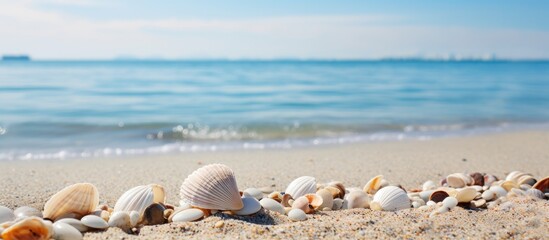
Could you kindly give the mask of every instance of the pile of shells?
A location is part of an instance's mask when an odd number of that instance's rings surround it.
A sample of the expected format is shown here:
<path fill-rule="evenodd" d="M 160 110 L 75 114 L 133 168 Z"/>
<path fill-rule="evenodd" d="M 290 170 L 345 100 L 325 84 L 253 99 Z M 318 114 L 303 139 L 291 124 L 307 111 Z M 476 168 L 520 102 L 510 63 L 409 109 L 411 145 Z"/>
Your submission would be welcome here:
<path fill-rule="evenodd" d="M 441 180 L 439 184 L 427 180 L 420 188 L 407 191 L 400 186 L 392 185 L 380 175 L 369 180 L 362 188 L 346 187 L 340 182 L 317 183 L 315 177 L 303 176 L 292 181 L 283 192 L 262 188 L 249 188 L 239 192 L 234 172 L 228 167 L 221 164 L 211 164 L 198 169 L 186 178 L 181 186 L 180 193 L 181 200 L 178 207 L 166 203 L 166 192 L 162 186 L 155 184 L 144 185 L 131 188 L 119 197 L 113 208 L 105 204 L 99 205 L 99 194 L 96 187 L 88 183 L 80 183 L 69 186 L 56 193 L 45 203 L 43 211 L 24 206 L 13 210 L 0 205 L 0 239 L 82 239 L 84 233 L 90 231 L 103 231 L 111 227 L 119 228 L 128 233 L 137 233 L 142 226 L 176 222 L 186 222 L 197 221 L 220 211 L 226 214 L 246 216 L 256 214 L 263 209 L 266 214 L 275 214 L 286 215 L 290 221 L 305 221 L 309 215 L 319 211 L 331 211 L 357 208 L 370 209 L 376 211 L 397 211 L 409 208 L 432 210 L 430 217 L 449 211 L 456 207 L 471 209 L 491 209 L 497 207 L 511 197 L 520 196 L 541 199 L 549 199 L 549 176 L 537 181 L 532 175 L 518 171 L 511 172 L 502 181 L 493 175 L 481 173 L 454 173 Z"/>

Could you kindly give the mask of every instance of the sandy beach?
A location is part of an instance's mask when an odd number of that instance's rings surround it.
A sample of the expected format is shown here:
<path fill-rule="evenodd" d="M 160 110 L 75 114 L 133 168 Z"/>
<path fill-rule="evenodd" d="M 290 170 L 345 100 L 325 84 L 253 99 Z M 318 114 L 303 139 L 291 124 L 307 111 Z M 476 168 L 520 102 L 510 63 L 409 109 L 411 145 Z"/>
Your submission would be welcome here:
<path fill-rule="evenodd" d="M 209 163 L 224 163 L 234 170 L 240 189 L 270 187 L 274 190 L 283 191 L 292 180 L 300 176 L 314 176 L 320 183 L 336 180 L 343 182 L 346 187 L 363 187 L 368 180 L 381 173 L 391 184 L 401 184 L 405 189 L 419 188 L 424 181 L 431 180 L 437 182 L 448 174 L 459 172 L 486 172 L 501 177 L 514 170 L 520 170 L 541 178 L 549 175 L 549 131 L 532 132 L 518 132 L 417 141 L 383 142 L 320 146 L 295 149 L 281 149 L 192 153 L 103 159 L 81 159 L 46 161 L 22 161 L 0 162 L 0 179 L 1 185 L 0 204 L 12 208 L 26 205 L 41 209 L 51 195 L 68 185 L 80 182 L 88 182 L 97 186 L 100 194 L 100 201 L 113 206 L 119 196 L 131 187 L 152 183 L 160 184 L 166 188 L 168 203 L 176 205 L 179 201 L 179 188 L 183 180 L 194 170 Z M 393 212 L 379 212 L 366 209 L 359 209 L 319 212 L 309 216 L 308 220 L 301 222 L 291 222 L 282 214 L 261 212 L 252 216 L 234 216 L 218 213 L 198 222 L 169 224 L 143 227 L 137 235 L 129 235 L 116 228 L 111 228 L 106 231 L 86 233 L 84 239 L 179 239 L 183 237 L 199 239 L 218 238 L 272 238 L 276 239 L 299 238 L 450 238 L 516 238 L 545 239 L 549 237 L 549 201 L 521 197 L 508 199 L 511 206 L 479 211 L 468 210 L 458 207 L 447 213 L 429 218 L 430 211 L 409 209 Z M 215 228 L 214 224 L 222 219 L 225 223 L 222 228 Z"/>

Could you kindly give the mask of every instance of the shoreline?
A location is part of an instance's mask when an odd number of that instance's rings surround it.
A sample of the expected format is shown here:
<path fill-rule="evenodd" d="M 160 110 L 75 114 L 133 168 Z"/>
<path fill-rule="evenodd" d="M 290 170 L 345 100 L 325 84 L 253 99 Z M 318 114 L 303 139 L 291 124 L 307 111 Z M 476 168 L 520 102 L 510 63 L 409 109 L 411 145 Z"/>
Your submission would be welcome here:
<path fill-rule="evenodd" d="M 119 196 L 131 187 L 155 182 L 165 187 L 167 194 L 167 203 L 177 205 L 179 201 L 179 188 L 184 179 L 196 169 L 210 163 L 224 163 L 234 170 L 239 189 L 268 187 L 281 191 L 295 178 L 307 175 L 315 177 L 319 183 L 337 180 L 343 182 L 346 187 L 363 187 L 369 179 L 381 173 L 391 184 L 400 184 L 406 189 L 417 188 L 427 180 L 439 181 L 448 174 L 460 172 L 487 172 L 503 178 L 508 172 L 516 170 L 530 173 L 540 179 L 549 175 L 549 147 L 549 131 L 523 131 L 517 132 L 415 141 L 360 143 L 293 149 L 274 149 L 235 151 L 186 153 L 170 155 L 142 156 L 133 158 L 110 158 L 74 160 L 0 162 L 2 189 L 0 204 L 12 208 L 26 205 L 41 209 L 49 197 L 64 187 L 77 182 L 89 182 L 98 187 L 101 202 L 113 206 Z M 85 234 L 86 239 L 120 238 L 176 238 L 180 237 L 205 238 L 254 236 L 267 238 L 288 237 L 301 238 L 309 236 L 365 238 L 377 236 L 385 238 L 395 236 L 406 237 L 435 238 L 453 234 L 457 238 L 480 236 L 481 238 L 502 237 L 514 228 L 517 235 L 510 235 L 520 238 L 549 236 L 549 204 L 546 200 L 533 203 L 520 199 L 515 199 L 516 210 L 471 212 L 461 209 L 440 215 L 441 222 L 435 223 L 427 217 L 429 213 L 413 209 L 400 211 L 396 213 L 374 212 L 367 209 L 342 210 L 316 214 L 303 222 L 290 222 L 283 216 L 272 216 L 267 221 L 264 215 L 250 218 L 240 217 L 215 216 L 194 223 L 175 223 L 144 227 L 138 235 L 127 235 L 117 229 Z M 223 236 L 212 227 L 216 221 L 224 217 L 228 219 Z M 512 224 L 511 228 L 492 230 L 502 223 Z M 310 230 L 319 231 L 326 230 L 325 235 L 308 235 Z M 524 217 L 523 221 L 508 222 L 517 214 Z M 460 225 L 470 226 L 475 220 L 477 229 L 463 229 Z M 418 235 L 409 227 L 427 229 Z M 531 210 L 529 204 L 538 210 Z M 393 228 L 393 234 L 386 231 Z M 438 228 L 437 224 L 447 227 Z M 496 233 L 493 237 L 490 232 Z"/>

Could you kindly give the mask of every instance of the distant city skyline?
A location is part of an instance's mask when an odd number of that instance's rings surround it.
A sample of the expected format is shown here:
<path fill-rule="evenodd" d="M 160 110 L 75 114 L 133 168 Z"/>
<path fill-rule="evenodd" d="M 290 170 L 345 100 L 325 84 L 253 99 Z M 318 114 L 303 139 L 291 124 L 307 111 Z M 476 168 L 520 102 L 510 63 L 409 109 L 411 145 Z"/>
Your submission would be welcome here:
<path fill-rule="evenodd" d="M 30 0 L 14 1 L 0 0 L 0 54 L 28 54 L 34 59 L 115 59 L 120 58 L 153 59 L 366 59 L 401 58 L 456 59 L 549 59 L 549 19 L 545 13 L 549 3 L 534 1 L 468 1 L 450 2 L 428 1 L 398 1 L 382 2 L 360 1 L 305 1 L 295 2 L 287 0 L 272 2 L 246 0 L 242 1 L 153 1 L 53 0 Z"/>

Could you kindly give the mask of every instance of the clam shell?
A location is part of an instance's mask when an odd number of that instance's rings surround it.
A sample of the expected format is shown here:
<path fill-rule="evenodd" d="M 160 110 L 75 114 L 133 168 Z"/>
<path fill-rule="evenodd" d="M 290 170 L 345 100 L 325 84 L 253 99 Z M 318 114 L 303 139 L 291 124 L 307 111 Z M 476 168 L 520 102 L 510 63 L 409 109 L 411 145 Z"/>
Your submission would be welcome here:
<path fill-rule="evenodd" d="M 307 194 L 304 196 L 308 199 L 310 207 L 311 207 L 315 210 L 321 209 L 320 207 L 322 206 L 323 202 L 323 198 L 320 196 L 316 194 Z"/>
<path fill-rule="evenodd" d="M 255 198 L 258 200 L 261 200 L 263 197 L 263 192 L 258 189 L 254 188 L 248 188 L 242 192 L 246 193 Z"/>
<path fill-rule="evenodd" d="M 498 181 L 498 178 L 496 176 L 488 174 L 487 173 L 484 177 L 484 186 L 491 186 L 494 182 Z"/>
<path fill-rule="evenodd" d="M 239 210 L 233 212 L 237 215 L 249 215 L 254 214 L 261 210 L 261 205 L 259 201 L 256 198 L 252 197 L 244 197 L 243 199 L 242 197 L 243 207 Z"/>
<path fill-rule="evenodd" d="M 480 173 L 476 172 L 469 175 L 472 177 L 473 181 L 473 185 L 482 186 L 484 186 L 484 175 Z"/>
<path fill-rule="evenodd" d="M 549 177 L 546 177 L 541 180 L 537 182 L 533 185 L 533 188 L 537 189 L 543 192 L 544 193 L 548 193 L 549 191 Z"/>
<path fill-rule="evenodd" d="M 306 195 L 304 194 L 315 193 L 316 191 L 316 181 L 314 177 L 307 176 L 303 176 L 296 179 L 289 184 L 285 191 L 286 194 L 290 194 L 291 195 L 293 199 L 297 199 L 300 197 Z"/>
<path fill-rule="evenodd" d="M 89 228 L 85 225 L 79 220 L 71 218 L 62 218 L 64 219 L 60 219 L 54 223 L 58 223 L 61 222 L 70 225 L 76 229 L 81 232 L 85 232 L 88 231 Z M 54 225 L 55 227 L 55 224 Z"/>
<path fill-rule="evenodd" d="M 94 211 L 99 202 L 99 195 L 95 186 L 89 183 L 78 183 L 67 187 L 52 196 L 45 204 L 43 214 L 44 218 L 51 219 L 53 222 L 60 218 L 67 217 L 80 218 Z"/>
<path fill-rule="evenodd" d="M 499 186 L 493 186 L 488 189 L 492 191 L 497 195 L 498 199 L 499 197 L 503 197 L 507 195 L 507 192 L 503 187 Z"/>
<path fill-rule="evenodd" d="M 84 225 L 90 228 L 99 229 L 105 229 L 109 227 L 109 224 L 103 219 L 102 218 L 95 215 L 87 215 L 82 218 L 81 221 Z"/>
<path fill-rule="evenodd" d="M 398 187 L 394 186 L 388 186 L 383 188 L 382 188 L 375 194 L 373 199 L 370 204 L 370 208 L 374 210 L 395 211 L 403 209 L 410 208 L 411 204 L 408 196 L 405 191 Z"/>
<path fill-rule="evenodd" d="M 375 194 L 381 186 L 381 181 L 383 178 L 383 176 L 382 175 L 378 175 L 367 182 L 368 183 L 364 186 L 363 191 L 368 194 Z"/>
<path fill-rule="evenodd" d="M 142 217 L 146 208 L 155 203 L 164 203 L 166 198 L 165 190 L 162 186 L 155 184 L 149 184 L 135 187 L 125 192 L 117 201 L 114 207 L 114 212 L 118 212 L 122 211 L 126 212 L 137 211 Z"/>
<path fill-rule="evenodd" d="M 10 209 L 6 207 L 2 206 L 0 206 L 0 223 L 2 223 L 15 220 L 15 216 L 14 212 Z"/>
<path fill-rule="evenodd" d="M 491 190 L 487 190 L 483 192 L 481 196 L 483 196 L 481 197 L 487 201 L 490 201 L 494 199 L 495 198 L 497 198 L 497 194 L 493 191 Z"/>
<path fill-rule="evenodd" d="M 66 223 L 66 222 L 57 221 L 57 222 L 53 224 L 53 229 L 54 233 L 53 238 L 57 240 L 75 240 L 82 239 L 83 237 L 82 233 L 77 229 L 71 225 Z"/>
<path fill-rule="evenodd" d="M 454 197 L 459 201 L 457 202 L 463 203 L 472 201 L 476 196 L 477 195 L 477 191 L 473 188 L 471 187 L 467 187 L 457 191 L 457 193 Z"/>
<path fill-rule="evenodd" d="M 166 222 L 166 220 L 164 217 L 164 212 L 166 208 L 162 204 L 158 203 L 153 203 L 155 204 L 152 204 L 146 208 L 142 217 L 142 222 L 147 225 L 155 225 L 162 224 Z"/>
<path fill-rule="evenodd" d="M 293 203 L 291 207 L 293 208 L 291 209 L 299 209 L 306 213 L 310 213 L 314 211 L 309 205 L 309 200 L 307 197 L 304 196 L 297 198 Z"/>
<path fill-rule="evenodd" d="M 273 192 L 268 195 L 268 198 L 272 199 L 280 203 L 281 202 L 282 202 L 283 195 L 279 192 Z"/>
<path fill-rule="evenodd" d="M 290 202 L 291 198 L 292 198 L 290 194 L 284 194 L 282 197 L 281 204 L 285 207 L 291 207 L 292 203 L 291 205 Z"/>
<path fill-rule="evenodd" d="M 422 186 L 422 190 L 425 191 L 432 190 L 436 189 L 436 185 L 433 181 L 429 180 L 425 182 L 424 182 Z"/>
<path fill-rule="evenodd" d="M 238 210 L 244 207 L 241 199 L 233 171 L 227 166 L 220 164 L 211 164 L 200 168 L 195 171 L 185 179 L 181 187 L 180 193 L 181 199 L 193 206 L 205 209 L 228 210 Z"/>
<path fill-rule="evenodd" d="M 503 187 L 508 193 L 511 189 L 515 188 L 519 189 L 520 187 L 517 183 L 513 181 L 508 180 L 501 183 L 501 187 Z"/>
<path fill-rule="evenodd" d="M 346 196 L 347 208 L 347 209 L 358 208 L 365 208 L 369 207 L 369 200 L 370 200 L 368 196 L 365 192 L 361 191 L 352 191 Z"/>
<path fill-rule="evenodd" d="M 45 240 L 49 239 L 53 233 L 52 229 L 46 225 L 42 219 L 35 217 L 30 217 L 22 220 L 10 226 L 3 231 L 1 237 L 3 239 L 26 239 Z"/>
<path fill-rule="evenodd" d="M 272 199 L 268 198 L 264 198 L 260 200 L 260 203 L 263 208 L 268 210 L 270 211 L 277 212 L 281 214 L 285 214 L 285 211 L 283 206 L 278 202 Z"/>
<path fill-rule="evenodd" d="M 316 193 L 318 196 L 322 198 L 322 203 L 318 208 L 320 209 L 329 208 L 331 209 L 333 205 L 333 196 L 331 192 L 325 189 L 321 189 L 316 192 Z"/>
<path fill-rule="evenodd" d="M 344 199 L 345 193 L 346 195 L 346 190 L 343 184 L 344 183 L 342 183 L 338 181 L 333 181 L 329 183 L 328 182 L 327 187 L 333 187 L 339 189 L 339 194 L 336 196 L 333 197 L 336 198 Z"/>
<path fill-rule="evenodd" d="M 109 227 L 117 227 L 121 229 L 126 232 L 130 232 L 132 226 L 128 212 L 114 212 L 110 218 L 108 222 Z"/>
<path fill-rule="evenodd" d="M 446 177 L 446 183 L 447 183 L 449 187 L 457 188 L 461 188 L 470 185 L 472 185 L 473 181 L 472 177 L 471 177 L 468 175 L 461 173 L 453 173 L 455 174 L 451 174 Z"/>
<path fill-rule="evenodd" d="M 186 209 L 178 212 L 174 214 L 171 220 L 173 222 L 189 222 L 198 220 L 204 216 L 204 212 L 202 210 L 194 208 L 190 208 L 192 209 Z"/>
<path fill-rule="evenodd" d="M 306 214 L 303 210 L 299 209 L 293 209 L 288 212 L 288 218 L 293 221 L 303 221 L 307 219 L 307 215 Z"/>
<path fill-rule="evenodd" d="M 445 191 L 441 190 L 437 190 L 437 191 L 432 192 L 430 196 L 429 195 L 429 200 L 434 202 L 436 203 L 441 202 L 450 195 Z"/>
<path fill-rule="evenodd" d="M 33 216 L 41 218 L 43 217 L 42 212 L 34 208 L 26 206 L 22 206 L 14 210 L 14 214 L 17 219 L 21 219 L 26 217 L 30 217 Z"/>

